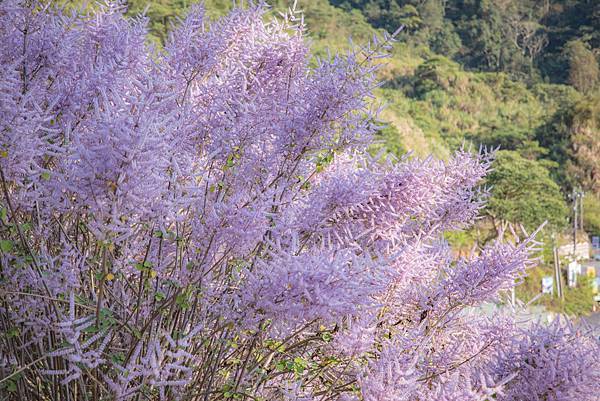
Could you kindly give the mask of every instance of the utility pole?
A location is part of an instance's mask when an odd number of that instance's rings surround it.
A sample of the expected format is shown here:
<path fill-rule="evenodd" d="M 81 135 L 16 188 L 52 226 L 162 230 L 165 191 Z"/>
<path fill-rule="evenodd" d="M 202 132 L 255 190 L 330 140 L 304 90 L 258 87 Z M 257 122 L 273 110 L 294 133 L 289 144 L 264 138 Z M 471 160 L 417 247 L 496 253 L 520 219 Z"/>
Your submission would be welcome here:
<path fill-rule="evenodd" d="M 580 230 L 584 231 L 584 215 L 583 217 L 584 211 L 584 204 L 583 200 L 585 193 L 582 191 L 580 191 L 579 196 L 580 194 L 579 207 L 579 211 L 580 221 L 579 226 Z"/>
<path fill-rule="evenodd" d="M 583 229 L 583 203 L 582 199 L 584 194 L 580 189 L 574 187 L 571 197 L 573 202 L 573 215 L 572 219 L 573 225 L 573 255 L 574 261 L 576 258 L 577 234 L 578 229 Z M 579 216 L 577 215 L 579 210 Z"/>
<path fill-rule="evenodd" d="M 572 192 L 573 208 L 573 216 L 572 220 L 573 224 L 573 257 L 574 259 L 576 254 L 577 236 L 577 226 L 578 222 L 577 215 L 577 193 L 575 188 L 574 187 Z"/>
<path fill-rule="evenodd" d="M 557 279 L 558 296 L 563 300 L 564 300 L 563 282 L 561 271 L 560 261 L 558 253 L 558 249 L 555 247 L 554 251 L 555 255 L 555 267 Z"/>
<path fill-rule="evenodd" d="M 581 265 L 578 264 L 577 249 L 577 232 L 579 228 L 583 228 L 583 214 L 577 215 L 578 211 L 582 211 L 582 203 L 583 192 L 578 188 L 574 187 L 572 192 L 573 210 L 573 245 L 572 260 L 568 267 L 568 286 L 576 285 L 578 270 L 573 269 L 580 269 Z M 578 223 L 581 223 L 581 227 L 578 227 Z"/>
<path fill-rule="evenodd" d="M 558 255 L 558 251 L 555 240 L 555 236 L 553 233 L 552 236 L 553 254 L 554 268 L 555 278 L 557 291 L 557 295 L 559 298 L 564 299 L 562 284 L 562 277 L 560 269 L 560 263 Z"/>

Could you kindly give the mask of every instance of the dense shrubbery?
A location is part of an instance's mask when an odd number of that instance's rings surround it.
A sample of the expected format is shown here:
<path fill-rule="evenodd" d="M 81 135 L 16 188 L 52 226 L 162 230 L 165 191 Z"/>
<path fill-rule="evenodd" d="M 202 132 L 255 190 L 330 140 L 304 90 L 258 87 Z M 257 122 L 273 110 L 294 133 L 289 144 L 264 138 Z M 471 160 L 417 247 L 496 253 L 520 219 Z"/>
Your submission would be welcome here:
<path fill-rule="evenodd" d="M 208 25 L 201 7 L 194 6 L 160 53 L 146 47 L 146 20 L 124 20 L 119 9 L 109 4 L 88 15 L 65 16 L 38 3 L 28 7 L 15 0 L 0 3 L 0 64 L 5 74 L 0 84 L 1 207 L 0 278 L 0 386 L 8 399 L 73 400 L 127 399 L 194 400 L 250 399 L 255 400 L 521 400 L 533 396 L 547 400 L 593 399 L 600 383 L 594 364 L 599 344 L 565 324 L 520 328 L 509 315 L 490 320 L 467 312 L 466 308 L 500 297 L 526 274 L 536 243 L 531 237 L 515 244 L 496 242 L 466 258 L 453 259 L 442 234 L 471 225 L 484 203 L 477 186 L 489 168 L 490 156 L 459 151 L 447 161 L 373 158 L 365 152 L 376 129 L 377 113 L 368 99 L 376 83 L 373 62 L 391 39 L 310 65 L 301 23 L 290 16 L 264 24 L 264 8 L 235 9 L 225 18 Z"/>

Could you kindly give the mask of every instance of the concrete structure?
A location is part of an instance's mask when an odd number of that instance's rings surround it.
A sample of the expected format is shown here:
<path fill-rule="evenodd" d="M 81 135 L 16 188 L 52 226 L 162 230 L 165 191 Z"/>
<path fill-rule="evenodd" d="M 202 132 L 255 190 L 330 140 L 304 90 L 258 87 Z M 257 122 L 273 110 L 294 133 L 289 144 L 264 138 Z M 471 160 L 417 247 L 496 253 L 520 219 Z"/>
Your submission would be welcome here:
<path fill-rule="evenodd" d="M 590 242 L 586 241 L 585 242 L 581 241 L 583 242 L 578 242 L 575 248 L 575 254 L 576 258 L 589 259 L 591 254 L 591 246 Z M 573 244 L 569 244 L 558 247 L 558 253 L 559 257 L 565 257 L 573 255 Z"/>

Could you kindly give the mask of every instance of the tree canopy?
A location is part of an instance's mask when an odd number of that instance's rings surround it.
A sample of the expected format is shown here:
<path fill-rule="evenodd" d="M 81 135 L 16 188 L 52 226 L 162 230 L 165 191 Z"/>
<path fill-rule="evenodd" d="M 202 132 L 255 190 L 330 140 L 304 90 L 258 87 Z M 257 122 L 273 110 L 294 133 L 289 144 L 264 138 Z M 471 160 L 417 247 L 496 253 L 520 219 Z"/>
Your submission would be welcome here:
<path fill-rule="evenodd" d="M 548 170 L 538 161 L 525 159 L 515 151 L 499 151 L 492 171 L 486 179 L 486 184 L 492 187 L 491 195 L 485 213 L 499 221 L 505 221 L 515 224 L 523 224 L 530 230 L 534 229 L 546 221 L 555 228 L 563 228 L 567 222 L 565 218 L 568 214 L 568 209 L 558 186 L 551 178 Z"/>

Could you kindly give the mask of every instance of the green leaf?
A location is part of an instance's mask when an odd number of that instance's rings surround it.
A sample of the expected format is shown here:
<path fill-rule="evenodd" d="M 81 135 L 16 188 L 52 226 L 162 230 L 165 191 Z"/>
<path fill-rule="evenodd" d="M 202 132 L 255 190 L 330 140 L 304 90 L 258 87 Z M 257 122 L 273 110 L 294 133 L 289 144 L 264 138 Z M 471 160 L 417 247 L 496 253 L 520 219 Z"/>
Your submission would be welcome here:
<path fill-rule="evenodd" d="M 12 251 L 13 247 L 13 242 L 9 240 L 0 240 L 0 250 L 5 253 L 8 252 Z"/>
<path fill-rule="evenodd" d="M 303 358 L 299 357 L 295 357 L 293 361 L 293 363 L 292 370 L 297 374 L 302 374 L 307 367 L 308 367 L 308 363 Z"/>
<path fill-rule="evenodd" d="M 188 298 L 186 294 L 178 294 L 176 298 L 176 303 L 180 308 L 184 309 L 184 310 L 189 308 L 190 306 Z"/>
<path fill-rule="evenodd" d="M 110 358 L 113 363 L 118 364 L 122 364 L 125 360 L 125 356 L 122 352 L 118 352 L 116 353 L 111 355 Z"/>
<path fill-rule="evenodd" d="M 333 160 L 333 153 L 331 152 L 328 152 L 318 155 L 316 162 L 316 172 L 322 172 L 326 166 L 332 162 Z"/>
<path fill-rule="evenodd" d="M 139 271 L 144 272 L 150 270 L 152 266 L 152 263 L 148 261 L 146 261 L 142 263 L 136 263 L 134 264 L 134 268 Z"/>
<path fill-rule="evenodd" d="M 15 327 L 11 327 L 7 332 L 7 336 L 10 338 L 16 337 L 18 336 L 20 332 L 18 327 L 14 326 Z"/>
<path fill-rule="evenodd" d="M 90 326 L 89 326 L 83 329 L 82 332 L 85 333 L 90 334 L 94 334 L 98 333 L 99 329 L 95 324 Z"/>
<path fill-rule="evenodd" d="M 132 327 L 132 331 L 134 336 L 139 340 L 142 338 L 142 334 L 141 331 L 134 327 Z"/>
<path fill-rule="evenodd" d="M 231 168 L 232 167 L 234 166 L 234 159 L 233 155 L 231 156 L 227 159 L 227 167 Z"/>
<path fill-rule="evenodd" d="M 7 383 L 6 387 L 7 391 L 13 393 L 17 391 L 17 386 L 15 381 L 11 380 Z"/>

